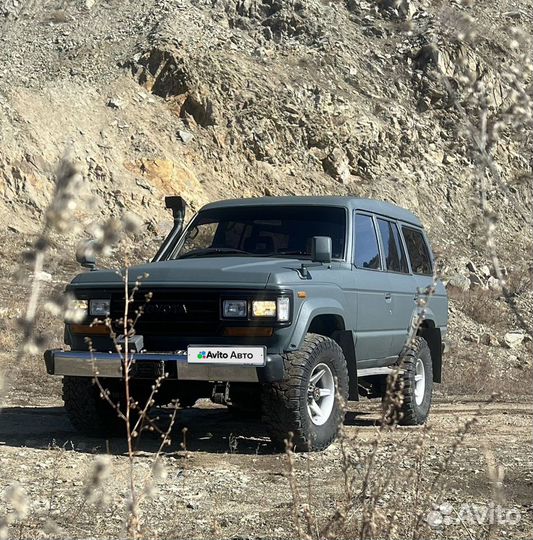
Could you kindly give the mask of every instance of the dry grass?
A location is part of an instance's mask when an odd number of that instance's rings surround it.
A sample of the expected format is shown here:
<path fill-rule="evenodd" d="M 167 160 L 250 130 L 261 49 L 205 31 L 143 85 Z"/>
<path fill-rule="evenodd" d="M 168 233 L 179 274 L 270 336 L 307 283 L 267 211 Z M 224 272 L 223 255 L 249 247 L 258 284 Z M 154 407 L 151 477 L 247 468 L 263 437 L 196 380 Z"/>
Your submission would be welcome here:
<path fill-rule="evenodd" d="M 530 365 L 522 361 L 524 357 L 531 357 L 531 345 L 526 346 L 520 357 L 516 356 L 517 352 L 506 349 L 501 349 L 482 344 L 462 342 L 460 346 L 452 346 L 446 357 L 443 368 L 443 384 L 438 388 L 446 395 L 490 395 L 494 393 L 506 396 L 533 396 L 533 373 Z"/>
<path fill-rule="evenodd" d="M 474 321 L 480 324 L 496 328 L 508 327 L 508 322 L 511 317 L 509 308 L 500 292 L 480 288 L 476 288 L 466 291 L 451 288 L 449 291 L 449 297 L 460 310 Z"/>

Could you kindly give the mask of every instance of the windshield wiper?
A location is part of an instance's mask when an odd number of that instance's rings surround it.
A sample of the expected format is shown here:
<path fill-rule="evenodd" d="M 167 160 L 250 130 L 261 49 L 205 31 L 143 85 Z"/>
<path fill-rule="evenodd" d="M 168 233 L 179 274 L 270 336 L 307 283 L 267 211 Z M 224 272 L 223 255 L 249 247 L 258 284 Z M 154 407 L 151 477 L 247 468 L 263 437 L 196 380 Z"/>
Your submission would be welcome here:
<path fill-rule="evenodd" d="M 310 256 L 308 253 L 302 250 L 281 250 L 275 253 L 283 255 L 299 255 Z"/>
<path fill-rule="evenodd" d="M 302 258 L 307 259 L 311 257 L 311 255 L 301 250 L 281 250 L 267 255 L 265 256 L 274 257 L 284 257 L 297 256 L 296 258 L 300 259 Z"/>
<path fill-rule="evenodd" d="M 221 255 L 230 254 L 240 254 L 253 255 L 248 252 L 241 250 L 233 248 L 217 248 L 212 247 L 208 248 L 196 249 L 188 252 L 180 256 L 176 259 L 182 259 L 187 258 L 208 256 L 216 254 Z"/>

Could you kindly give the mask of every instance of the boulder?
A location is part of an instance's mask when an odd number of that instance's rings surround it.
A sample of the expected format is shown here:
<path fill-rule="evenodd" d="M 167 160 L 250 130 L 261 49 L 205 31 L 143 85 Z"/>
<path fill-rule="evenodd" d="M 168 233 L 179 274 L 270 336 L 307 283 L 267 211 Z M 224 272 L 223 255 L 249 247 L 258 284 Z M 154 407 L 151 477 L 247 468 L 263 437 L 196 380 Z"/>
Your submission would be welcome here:
<path fill-rule="evenodd" d="M 488 278 L 491 276 L 491 271 L 489 266 L 488 265 L 485 265 L 481 266 L 478 273 L 480 273 L 483 277 Z"/>
<path fill-rule="evenodd" d="M 378 6 L 381 11 L 389 15 L 394 18 L 405 20 L 409 20 L 414 16 L 417 11 L 417 7 L 415 3 L 411 0 L 381 0 L 378 2 Z"/>
<path fill-rule="evenodd" d="M 454 288 L 459 290 L 466 291 L 470 289 L 471 282 L 469 278 L 461 274 L 457 273 L 452 276 L 448 281 L 447 288 Z"/>
<path fill-rule="evenodd" d="M 500 280 L 492 276 L 490 276 L 487 281 L 487 285 L 490 290 L 495 291 L 501 291 L 502 287 Z"/>
<path fill-rule="evenodd" d="M 340 148 L 336 148 L 324 159 L 322 163 L 324 171 L 330 176 L 345 185 L 350 179 L 350 174 L 349 161 L 347 156 Z"/>
<path fill-rule="evenodd" d="M 193 134 L 187 131 L 182 130 L 178 130 L 178 135 L 180 139 L 184 144 L 188 144 L 189 142 L 193 140 L 194 136 Z"/>
<path fill-rule="evenodd" d="M 127 103 L 122 99 L 118 97 L 110 97 L 107 102 L 107 106 L 113 109 L 122 109 L 126 107 Z"/>
<path fill-rule="evenodd" d="M 517 331 L 513 331 L 505 334 L 503 340 L 506 346 L 512 349 L 517 347 L 524 341 L 525 335 L 523 332 Z"/>

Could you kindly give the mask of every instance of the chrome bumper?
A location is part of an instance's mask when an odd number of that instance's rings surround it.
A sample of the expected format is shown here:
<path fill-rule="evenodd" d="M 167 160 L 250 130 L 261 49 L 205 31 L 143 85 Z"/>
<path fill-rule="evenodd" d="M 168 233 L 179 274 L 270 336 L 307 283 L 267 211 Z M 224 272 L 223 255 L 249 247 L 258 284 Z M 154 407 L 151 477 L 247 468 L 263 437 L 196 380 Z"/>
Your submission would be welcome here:
<path fill-rule="evenodd" d="M 153 379 L 166 373 L 170 374 L 167 378 L 182 380 L 243 382 L 271 382 L 283 379 L 284 375 L 282 356 L 268 354 L 265 367 L 256 367 L 236 365 L 192 365 L 187 363 L 187 357 L 184 353 L 134 353 L 131 371 L 133 378 L 140 378 Z M 123 363 L 120 355 L 116 353 L 111 353 L 76 351 L 65 351 L 58 349 L 45 351 L 44 358 L 48 374 L 60 376 L 67 376 L 117 378 L 123 378 Z"/>

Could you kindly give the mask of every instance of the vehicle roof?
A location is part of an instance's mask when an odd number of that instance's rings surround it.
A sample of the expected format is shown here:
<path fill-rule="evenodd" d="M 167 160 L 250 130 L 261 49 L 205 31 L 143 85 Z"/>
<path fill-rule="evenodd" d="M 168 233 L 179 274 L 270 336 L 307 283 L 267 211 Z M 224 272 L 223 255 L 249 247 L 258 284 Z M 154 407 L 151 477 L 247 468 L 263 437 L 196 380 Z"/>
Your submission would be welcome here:
<path fill-rule="evenodd" d="M 353 210 L 358 210 L 370 212 L 413 224 L 419 227 L 423 227 L 421 221 L 411 212 L 394 204 L 387 202 L 374 199 L 360 198 L 348 196 L 282 196 L 280 197 L 266 197 L 231 199 L 223 200 L 216 202 L 210 203 L 202 207 L 202 210 L 240 206 L 261 206 L 270 205 L 274 206 L 285 205 L 320 206 L 335 206 L 344 207 Z"/>

